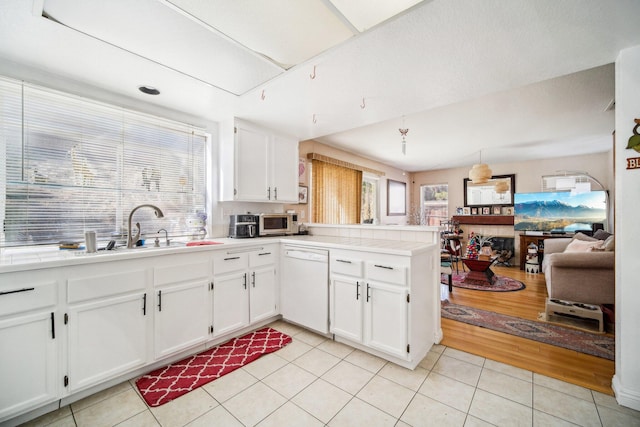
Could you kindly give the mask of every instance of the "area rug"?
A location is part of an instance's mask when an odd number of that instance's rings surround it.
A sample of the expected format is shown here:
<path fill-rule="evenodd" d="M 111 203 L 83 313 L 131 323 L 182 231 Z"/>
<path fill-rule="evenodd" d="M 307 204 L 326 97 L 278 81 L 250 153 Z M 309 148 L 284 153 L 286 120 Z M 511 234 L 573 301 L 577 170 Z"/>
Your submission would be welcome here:
<path fill-rule="evenodd" d="M 149 406 L 154 407 L 162 405 L 237 369 L 257 359 L 266 354 L 274 352 L 288 344 L 292 341 L 291 337 L 268 327 L 253 332 L 167 366 L 148 373 L 137 380 L 136 384 L 142 396 Z"/>
<path fill-rule="evenodd" d="M 485 291 L 500 292 L 507 292 L 525 289 L 525 284 L 509 277 L 498 275 L 497 274 L 493 276 L 493 284 L 490 285 L 486 282 L 473 279 L 465 279 L 467 272 L 453 275 L 453 286 L 462 288 Z M 441 283 L 447 285 L 448 283 L 448 279 L 447 275 L 441 275 Z"/>
<path fill-rule="evenodd" d="M 607 359 L 614 360 L 615 354 L 615 343 L 614 338 L 606 335 L 590 333 L 540 322 L 528 320 L 479 309 L 453 304 L 444 299 L 441 303 L 441 315 L 445 318 L 497 331 L 548 344 Z"/>

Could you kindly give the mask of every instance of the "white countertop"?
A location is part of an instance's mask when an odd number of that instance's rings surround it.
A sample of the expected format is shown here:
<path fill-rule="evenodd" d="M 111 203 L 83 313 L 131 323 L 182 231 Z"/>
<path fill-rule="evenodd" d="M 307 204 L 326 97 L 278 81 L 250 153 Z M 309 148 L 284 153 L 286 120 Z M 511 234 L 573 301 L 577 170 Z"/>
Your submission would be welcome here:
<path fill-rule="evenodd" d="M 100 251 L 91 254 L 81 250 L 61 250 L 56 246 L 13 248 L 4 249 L 0 251 L 0 273 L 87 264 L 120 260 L 125 260 L 165 255 L 207 251 L 221 250 L 272 243 L 302 244 L 308 246 L 331 249 L 354 249 L 364 251 L 409 256 L 430 250 L 435 245 L 430 243 L 411 241 L 369 239 L 344 237 L 303 235 L 298 236 L 264 237 L 248 239 L 213 238 L 207 240 L 219 243 L 214 245 L 192 246 L 188 247 L 183 244 L 167 247 L 146 247 L 131 249 L 121 248 L 111 251 Z"/>

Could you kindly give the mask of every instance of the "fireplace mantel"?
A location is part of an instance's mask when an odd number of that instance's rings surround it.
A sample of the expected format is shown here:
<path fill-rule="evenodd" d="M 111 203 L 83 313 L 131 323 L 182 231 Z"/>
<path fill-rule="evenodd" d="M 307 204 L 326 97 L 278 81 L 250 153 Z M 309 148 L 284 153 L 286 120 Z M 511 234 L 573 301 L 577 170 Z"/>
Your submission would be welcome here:
<path fill-rule="evenodd" d="M 459 222 L 459 224 L 484 225 L 507 225 L 514 226 L 514 217 L 510 215 L 454 215 L 452 219 Z"/>

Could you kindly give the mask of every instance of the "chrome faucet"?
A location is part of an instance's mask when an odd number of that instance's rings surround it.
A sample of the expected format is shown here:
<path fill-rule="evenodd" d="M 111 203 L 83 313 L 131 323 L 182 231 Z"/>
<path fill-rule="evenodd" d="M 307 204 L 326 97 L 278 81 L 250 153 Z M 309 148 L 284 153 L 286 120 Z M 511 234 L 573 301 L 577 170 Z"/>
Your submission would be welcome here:
<path fill-rule="evenodd" d="M 133 208 L 128 218 L 128 227 L 127 244 L 127 248 L 133 248 L 140 237 L 140 224 L 138 221 L 136 224 L 137 231 L 135 236 L 132 236 L 132 219 L 134 212 L 143 207 L 148 207 L 154 209 L 154 212 L 157 218 L 163 218 L 164 216 L 163 212 L 157 207 L 153 205 L 149 204 L 144 204 Z"/>
<path fill-rule="evenodd" d="M 159 232 L 163 231 L 165 232 L 165 236 L 166 246 L 168 246 L 170 245 L 170 241 L 168 237 L 168 233 L 166 229 L 163 228 L 163 229 L 158 230 L 157 233 L 161 233 Z"/>

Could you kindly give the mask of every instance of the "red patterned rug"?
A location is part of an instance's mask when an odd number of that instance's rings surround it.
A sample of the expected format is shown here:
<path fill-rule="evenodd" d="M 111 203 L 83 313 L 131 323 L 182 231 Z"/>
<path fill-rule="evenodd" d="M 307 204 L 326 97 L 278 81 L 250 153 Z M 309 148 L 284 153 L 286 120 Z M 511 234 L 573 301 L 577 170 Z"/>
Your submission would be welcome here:
<path fill-rule="evenodd" d="M 137 380 L 136 384 L 142 396 L 149 406 L 154 407 L 160 406 L 239 368 L 257 359 L 266 354 L 274 352 L 288 344 L 292 341 L 291 337 L 268 327 L 253 332 L 167 366 L 148 373 Z"/>
<path fill-rule="evenodd" d="M 521 290 L 525 288 L 525 284 L 509 277 L 498 275 L 497 274 L 493 276 L 493 283 L 489 284 L 486 282 L 478 280 L 466 278 L 467 272 L 457 274 L 453 274 L 453 280 L 452 282 L 453 286 L 462 288 L 485 291 L 500 292 L 508 292 Z M 448 275 L 441 275 L 441 284 L 448 284 Z"/>
<path fill-rule="evenodd" d="M 615 358 L 615 338 L 607 335 L 585 332 L 541 322 L 524 319 L 470 307 L 453 304 L 446 300 L 441 302 L 441 316 L 445 318 L 513 335 L 532 340 L 565 348 L 579 352 L 611 360 Z"/>

